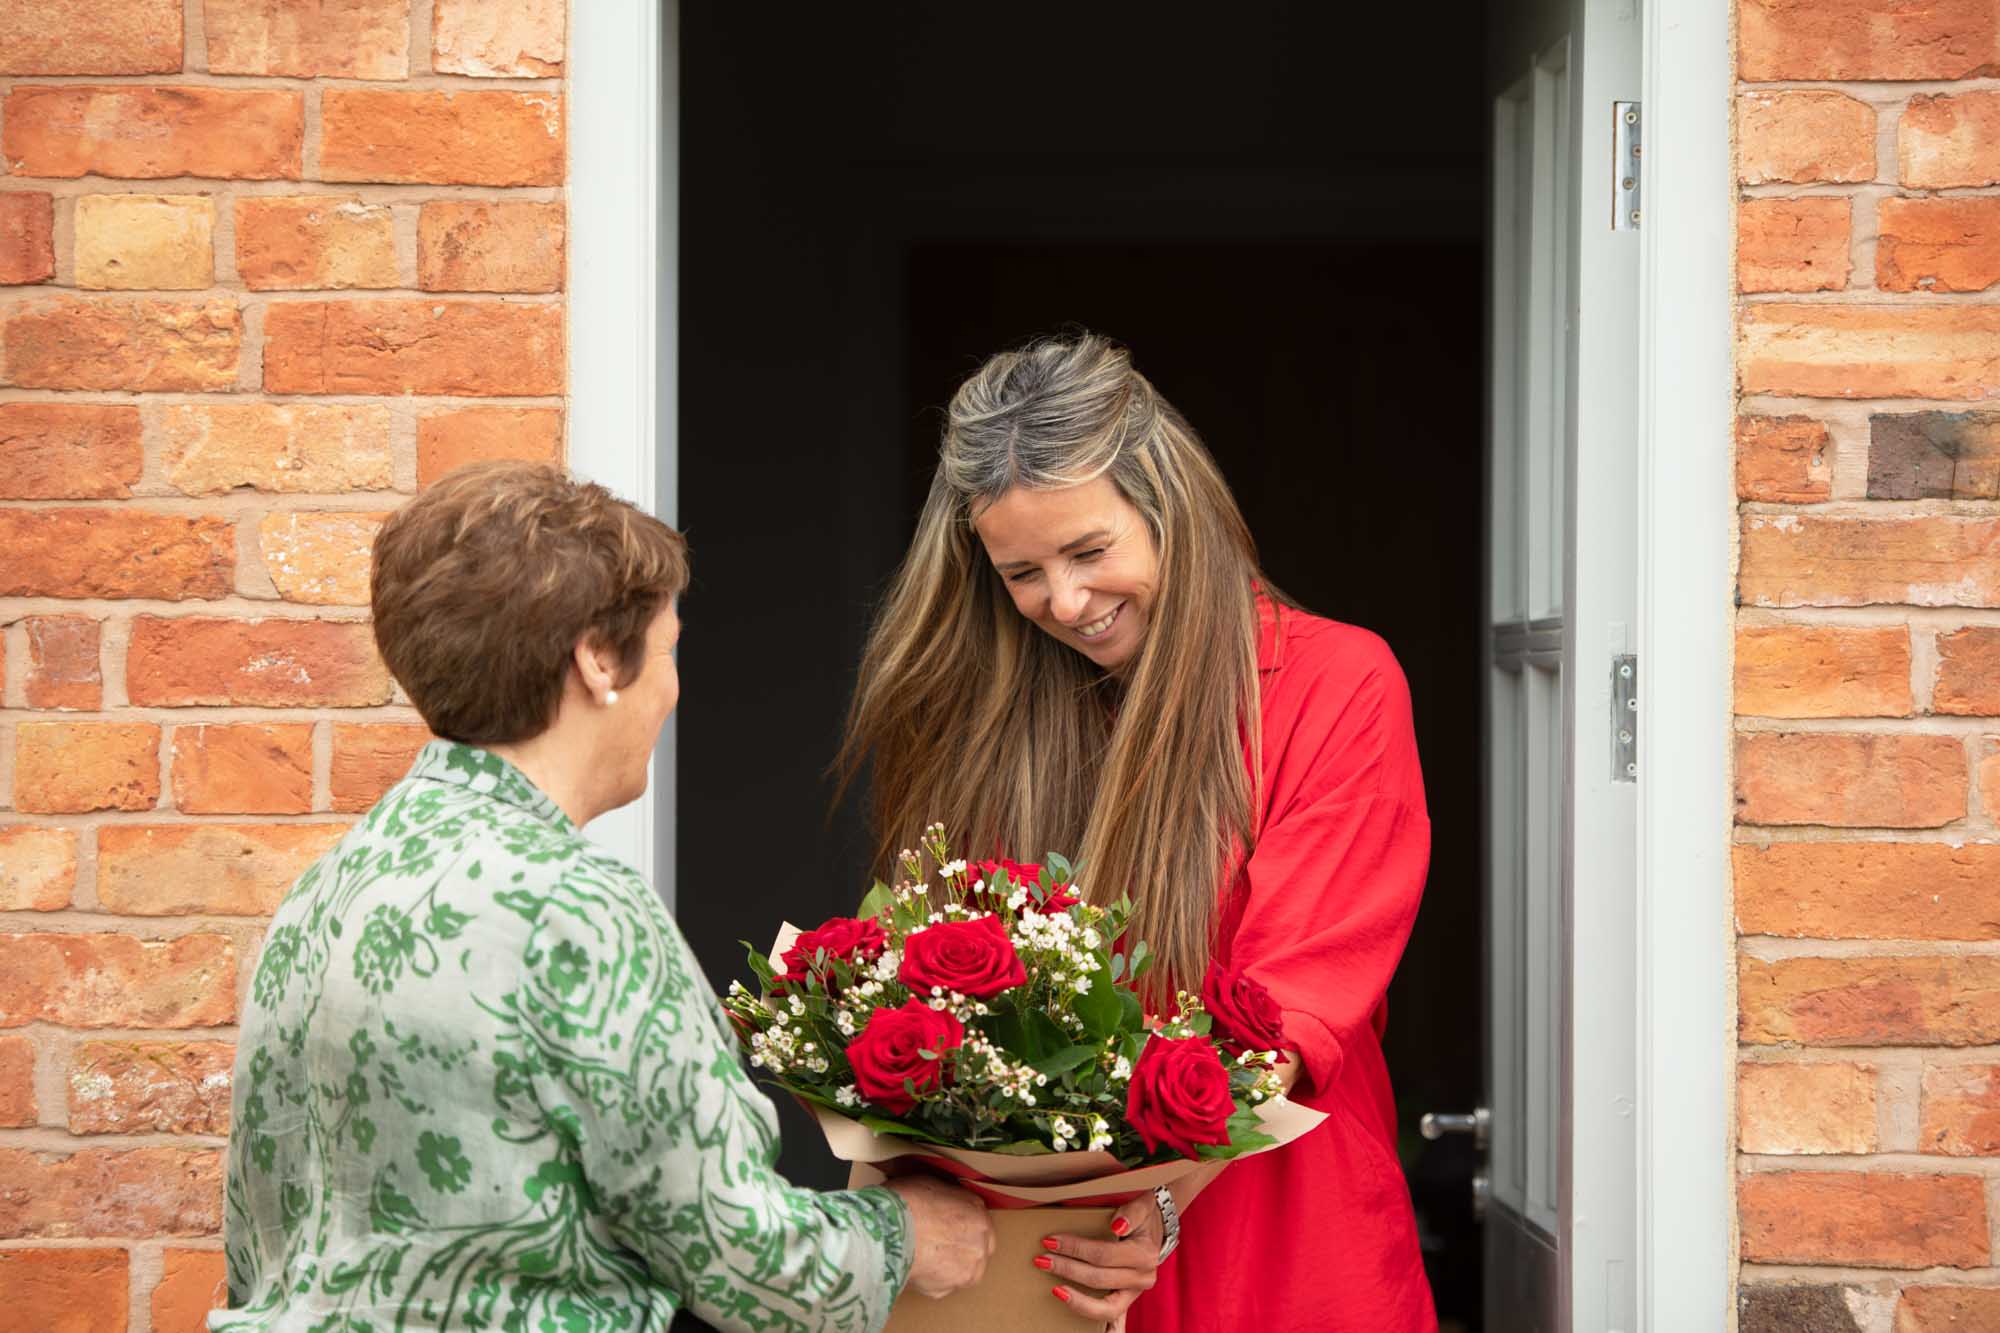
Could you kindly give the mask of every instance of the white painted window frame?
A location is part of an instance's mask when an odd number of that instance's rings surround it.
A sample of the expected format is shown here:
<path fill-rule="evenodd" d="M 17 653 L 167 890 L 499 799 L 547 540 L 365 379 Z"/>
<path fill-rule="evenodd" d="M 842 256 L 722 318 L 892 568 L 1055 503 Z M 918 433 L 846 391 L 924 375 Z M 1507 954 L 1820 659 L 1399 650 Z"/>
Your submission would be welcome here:
<path fill-rule="evenodd" d="M 1654 0 L 1648 5 L 1645 65 L 1646 170 L 1643 226 L 1640 647 L 1644 715 L 1640 812 L 1639 1198 L 1641 1327 L 1662 1331 L 1727 1327 L 1734 1273 L 1732 948 L 1729 875 L 1733 498 L 1732 33 L 1725 0 Z M 591 0 L 573 5 L 569 61 L 570 466 L 671 519 L 674 509 L 676 123 L 677 5 L 668 0 Z M 658 879 L 671 904 L 671 812 L 672 736 L 656 755 L 654 796 L 598 821 L 593 836 Z"/>

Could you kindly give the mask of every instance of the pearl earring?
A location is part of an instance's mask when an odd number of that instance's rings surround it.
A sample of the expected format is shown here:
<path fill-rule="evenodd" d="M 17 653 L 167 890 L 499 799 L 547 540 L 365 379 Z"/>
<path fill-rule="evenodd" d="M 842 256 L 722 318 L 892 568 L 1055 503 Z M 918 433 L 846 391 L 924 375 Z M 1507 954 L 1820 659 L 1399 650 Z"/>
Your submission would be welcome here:
<path fill-rule="evenodd" d="M 615 705 L 618 701 L 619 696 L 617 690 L 613 689 L 607 691 L 604 700 L 604 705 L 608 707 Z"/>

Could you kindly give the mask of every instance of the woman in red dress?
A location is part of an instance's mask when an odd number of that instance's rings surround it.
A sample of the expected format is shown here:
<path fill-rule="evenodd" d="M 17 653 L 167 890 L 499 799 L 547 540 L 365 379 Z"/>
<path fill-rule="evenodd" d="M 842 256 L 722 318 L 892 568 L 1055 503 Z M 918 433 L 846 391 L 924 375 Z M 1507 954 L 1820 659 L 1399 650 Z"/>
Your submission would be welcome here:
<path fill-rule="evenodd" d="M 1159 1012 L 1177 989 L 1223 989 L 1275 1003 L 1293 1098 L 1328 1114 L 1321 1126 L 1281 1149 L 1196 1171 L 1169 1190 L 1128 1203 L 1113 1218 L 1114 1240 L 1055 1235 L 1035 1262 L 1050 1275 L 1052 1297 L 1133 1333 L 1329 1330 L 1375 1333 L 1434 1330 L 1436 1324 L 1397 1151 L 1394 1106 L 1380 1044 L 1386 990 L 1417 913 L 1430 837 L 1405 680 L 1389 649 L 1371 633 L 1304 613 L 1268 585 L 1234 500 L 1198 437 L 1111 342 L 1085 335 L 1039 342 L 992 359 L 954 395 L 934 481 L 910 552 L 872 628 L 848 724 L 846 773 L 869 765 L 878 858 L 885 867 L 935 819 L 968 845 L 1026 858 L 1051 847 L 1079 849 L 1086 894 L 1101 901 L 1128 891 L 1139 904 L 1132 931 L 1160 956 L 1145 998 Z"/>

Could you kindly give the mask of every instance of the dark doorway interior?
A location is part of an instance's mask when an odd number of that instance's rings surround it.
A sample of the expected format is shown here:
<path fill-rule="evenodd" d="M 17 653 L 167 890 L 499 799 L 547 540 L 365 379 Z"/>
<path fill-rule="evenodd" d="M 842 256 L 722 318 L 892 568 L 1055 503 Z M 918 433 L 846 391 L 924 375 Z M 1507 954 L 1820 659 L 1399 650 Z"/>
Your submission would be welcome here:
<path fill-rule="evenodd" d="M 1467 1110 L 1481 1095 L 1480 762 L 1483 117 L 1477 22 L 1456 30 L 1430 14 L 1291 4 L 1239 8 L 1014 4 L 1001 11 L 904 3 L 789 11 L 781 32 L 758 7 L 682 6 L 681 515 L 694 545 L 697 581 L 686 600 L 679 731 L 678 914 L 714 982 L 745 974 L 740 939 L 765 943 L 781 917 L 808 924 L 851 907 L 866 872 L 853 801 L 829 817 L 826 775 L 871 602 L 899 558 L 933 460 L 939 407 L 984 355 L 1038 333 L 1078 324 L 1115 336 L 1203 434 L 1238 493 L 1273 579 L 1315 611 L 1377 630 L 1392 644 L 1410 677 L 1437 841 L 1425 908 L 1392 992 L 1388 1054 L 1407 1128 L 1423 1110 Z M 1442 1316 L 1477 1327 L 1479 1246 L 1468 1207 L 1472 1163 L 1466 1144 L 1424 1145 L 1410 1131 L 1406 1151 Z M 842 1183 L 813 1130 L 786 1108 L 784 1170 L 807 1184 Z M 1405 54 L 1414 45 L 1432 79 L 1412 86 Z"/>

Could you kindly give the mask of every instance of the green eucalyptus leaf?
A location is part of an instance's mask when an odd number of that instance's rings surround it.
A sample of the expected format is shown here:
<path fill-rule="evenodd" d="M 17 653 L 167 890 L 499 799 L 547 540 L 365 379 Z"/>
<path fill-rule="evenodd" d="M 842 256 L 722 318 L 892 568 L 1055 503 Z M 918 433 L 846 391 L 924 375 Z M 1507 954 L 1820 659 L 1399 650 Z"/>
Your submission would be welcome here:
<path fill-rule="evenodd" d="M 1107 967 L 1101 967 L 1092 978 L 1090 990 L 1076 999 L 1075 1011 L 1091 1035 L 1100 1039 L 1112 1036 L 1119 1030 L 1123 1009 L 1119 996 L 1119 990 Z"/>
<path fill-rule="evenodd" d="M 857 917 L 865 919 L 878 916 L 883 912 L 894 908 L 896 900 L 893 890 L 886 884 L 878 879 L 873 884 L 870 890 L 857 909 Z"/>
<path fill-rule="evenodd" d="M 1046 1058 L 1032 1063 L 1037 1072 L 1055 1078 L 1094 1060 L 1102 1048 L 1096 1045 L 1072 1045 Z"/>

